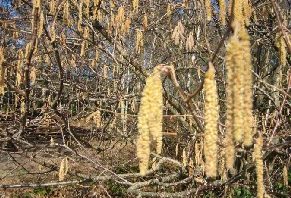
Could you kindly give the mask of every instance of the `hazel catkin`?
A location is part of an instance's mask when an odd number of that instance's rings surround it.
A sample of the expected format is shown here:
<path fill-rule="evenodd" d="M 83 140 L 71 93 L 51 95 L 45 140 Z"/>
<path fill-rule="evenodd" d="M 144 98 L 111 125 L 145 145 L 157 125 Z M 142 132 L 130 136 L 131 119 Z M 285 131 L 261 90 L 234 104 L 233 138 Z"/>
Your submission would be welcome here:
<path fill-rule="evenodd" d="M 162 64 L 155 67 L 153 72 L 146 80 L 146 84 L 143 91 L 142 96 L 140 109 L 138 115 L 138 129 L 139 133 L 137 141 L 137 156 L 139 159 L 139 163 L 140 171 L 141 175 L 145 175 L 148 169 L 151 149 L 150 148 L 151 143 L 154 142 L 156 145 L 156 153 L 160 154 L 162 150 L 162 128 L 163 106 L 162 87 L 161 74 L 161 70 Z"/>
<path fill-rule="evenodd" d="M 206 161 L 205 166 L 205 171 L 207 176 L 210 177 L 214 177 L 216 176 L 217 168 L 217 144 L 218 134 L 217 125 L 219 117 L 218 98 L 215 77 L 215 71 L 214 67 L 211 62 L 210 64 L 209 62 L 209 68 L 205 75 L 204 87 L 205 93 L 205 124 L 204 147 L 204 153 Z"/>

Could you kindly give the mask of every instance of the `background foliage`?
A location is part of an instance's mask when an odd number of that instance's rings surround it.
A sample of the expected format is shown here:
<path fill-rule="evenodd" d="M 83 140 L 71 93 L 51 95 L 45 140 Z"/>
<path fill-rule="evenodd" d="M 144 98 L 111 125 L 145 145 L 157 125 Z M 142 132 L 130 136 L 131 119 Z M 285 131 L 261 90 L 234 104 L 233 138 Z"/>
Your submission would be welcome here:
<path fill-rule="evenodd" d="M 79 183 L 92 177 L 95 182 L 102 182 L 91 189 L 118 196 L 132 196 L 137 193 L 146 196 L 160 196 L 159 192 L 167 192 L 169 196 L 176 196 L 175 192 L 180 190 L 182 195 L 213 197 L 231 194 L 236 197 L 253 197 L 256 193 L 254 167 L 251 158 L 252 148 L 237 153 L 236 167 L 237 172 L 229 174 L 223 182 L 208 180 L 203 173 L 204 166 L 203 158 L 204 104 L 205 94 L 202 88 L 209 61 L 215 66 L 220 109 L 219 134 L 220 139 L 225 136 L 226 92 L 225 46 L 232 31 L 230 24 L 232 18 L 230 2 L 226 1 L 225 26 L 221 20 L 221 9 L 217 0 L 211 1 L 212 15 L 209 21 L 204 1 L 130 0 L 109 1 L 95 0 L 52 0 L 48 1 L 2 0 L 0 4 L 1 66 L 0 83 L 1 135 L 2 155 L 11 157 L 1 163 L 16 161 L 16 170 L 25 166 L 16 160 L 15 152 L 25 159 L 38 149 L 45 153 L 48 145 L 54 150 L 59 150 L 58 158 L 47 157 L 52 160 L 50 165 L 43 165 L 44 158 L 38 161 L 45 171 L 66 174 L 71 173 L 68 182 Z M 280 197 L 288 197 L 290 178 L 290 95 L 291 79 L 290 60 L 289 1 L 251 0 L 252 14 L 247 29 L 251 39 L 254 106 L 257 130 L 264 138 L 263 154 L 266 192 L 269 196 Z M 146 79 L 156 65 L 161 63 L 174 64 L 178 85 L 173 83 L 173 79 L 167 77 L 163 79 L 164 99 L 163 118 L 164 146 L 162 155 L 178 163 L 186 159 L 183 174 L 176 174 L 173 179 L 165 178 L 182 167 L 166 162 L 162 169 L 147 177 L 145 183 L 136 172 L 137 160 L 133 153 L 137 130 L 137 118 L 142 90 Z M 117 164 L 109 163 L 113 149 L 122 150 L 123 156 Z M 79 167 L 72 168 L 77 161 L 82 166 L 95 168 L 93 177 L 88 171 L 77 175 Z M 3 184 L 12 185 L 10 180 L 4 180 L 12 176 L 15 171 L 3 169 L 1 177 Z M 38 192 L 47 194 L 53 192 L 40 187 Z M 53 177 L 39 180 L 43 183 L 57 179 Z M 25 167 L 25 172 L 28 176 L 33 167 Z M 69 172 L 64 164 L 68 156 Z M 42 179 L 44 173 L 40 171 L 37 175 Z"/>

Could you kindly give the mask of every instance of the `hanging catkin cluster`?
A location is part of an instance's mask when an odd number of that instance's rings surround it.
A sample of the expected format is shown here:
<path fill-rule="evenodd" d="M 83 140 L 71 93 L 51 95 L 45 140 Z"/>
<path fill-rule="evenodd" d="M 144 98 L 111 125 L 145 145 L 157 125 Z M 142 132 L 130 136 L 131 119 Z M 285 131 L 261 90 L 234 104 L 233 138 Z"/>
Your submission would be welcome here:
<path fill-rule="evenodd" d="M 253 134 L 252 130 L 253 125 L 252 106 L 252 74 L 251 72 L 252 66 L 251 62 L 250 45 L 248 33 L 247 33 L 245 28 L 239 28 L 237 25 L 234 35 L 230 39 L 227 46 L 226 53 L 227 77 L 227 106 L 226 135 L 226 147 L 232 145 L 232 139 L 231 134 L 233 135 L 233 139 L 238 143 L 243 142 L 245 146 L 249 146 L 252 144 Z M 234 151 L 231 149 L 227 149 L 227 152 Z M 234 155 L 225 155 L 229 157 Z"/>
<path fill-rule="evenodd" d="M 179 21 L 177 25 L 174 29 L 171 37 L 172 39 L 173 40 L 174 40 L 175 45 L 177 45 L 184 40 L 184 35 L 185 29 L 181 21 Z"/>
<path fill-rule="evenodd" d="M 205 0 L 205 9 L 207 20 L 207 21 L 211 21 L 212 17 L 212 13 L 211 0 Z"/>
<path fill-rule="evenodd" d="M 219 19 L 221 23 L 222 26 L 223 24 L 223 27 L 226 23 L 226 18 L 225 20 L 226 16 L 226 9 L 225 0 L 219 0 Z"/>
<path fill-rule="evenodd" d="M 247 17 L 243 12 L 244 7 L 246 6 L 244 1 L 233 1 L 233 19 L 232 25 L 234 32 L 228 42 L 226 49 L 227 86 L 226 90 L 227 92 L 227 101 L 226 124 L 226 134 L 224 144 L 225 144 L 226 168 L 228 169 L 232 169 L 235 155 L 234 142 L 241 143 L 243 142 L 245 146 L 250 146 L 253 142 L 253 125 L 252 102 L 253 98 L 252 89 L 252 69 L 250 45 L 250 38 L 245 27 L 245 21 Z"/>
<path fill-rule="evenodd" d="M 242 25 L 244 24 L 249 25 L 250 19 L 252 12 L 252 8 L 250 3 L 249 0 L 239 0 L 234 1 L 234 0 L 231 2 L 235 4 L 233 6 L 232 4 L 234 10 L 233 11 L 233 18 L 234 22 L 236 22 Z"/>
<path fill-rule="evenodd" d="M 161 71 L 160 71 L 163 65 L 159 65 L 155 67 L 155 68 L 152 74 L 147 78 L 145 87 L 142 94 L 141 104 L 138 116 L 138 129 L 139 133 L 137 141 L 137 156 L 139 159 L 140 174 L 145 175 L 148 168 L 149 161 L 150 155 L 150 146 L 151 142 L 156 143 L 156 153 L 160 154 L 162 150 L 162 125 L 163 105 L 162 90 Z"/>
<path fill-rule="evenodd" d="M 216 176 L 217 168 L 217 144 L 218 134 L 217 125 L 219 117 L 218 98 L 215 77 L 215 71 L 214 67 L 211 62 L 210 64 L 209 62 L 209 68 L 205 75 L 204 87 L 205 93 L 205 124 L 204 147 L 204 153 L 206 161 L 205 166 L 205 172 L 208 177 L 214 177 Z"/>
<path fill-rule="evenodd" d="M 242 115 L 243 95 L 243 77 L 242 75 L 244 64 L 243 56 L 244 50 L 241 46 L 241 44 L 237 35 L 233 35 L 230 39 L 227 46 L 226 56 L 227 74 L 227 86 L 228 84 L 227 91 L 227 130 L 232 131 L 234 139 L 238 142 L 241 142 L 243 138 L 243 126 L 244 124 Z"/>
<path fill-rule="evenodd" d="M 118 9 L 117 13 L 115 16 L 113 12 L 111 12 L 111 16 L 110 29 L 114 28 L 117 33 L 122 37 L 129 33 L 130 29 L 131 21 L 130 17 L 126 17 L 125 7 L 124 6 L 120 6 Z"/>
<path fill-rule="evenodd" d="M 251 146 L 253 143 L 253 135 L 254 119 L 252 110 L 253 108 L 253 97 L 252 84 L 253 86 L 252 71 L 251 50 L 250 38 L 248 33 L 246 29 L 244 28 L 243 27 L 239 33 L 239 36 L 241 44 L 241 46 L 244 50 L 243 54 L 244 66 L 241 74 L 243 77 L 243 96 L 242 115 L 244 124 L 243 137 L 243 142 L 245 146 Z"/>

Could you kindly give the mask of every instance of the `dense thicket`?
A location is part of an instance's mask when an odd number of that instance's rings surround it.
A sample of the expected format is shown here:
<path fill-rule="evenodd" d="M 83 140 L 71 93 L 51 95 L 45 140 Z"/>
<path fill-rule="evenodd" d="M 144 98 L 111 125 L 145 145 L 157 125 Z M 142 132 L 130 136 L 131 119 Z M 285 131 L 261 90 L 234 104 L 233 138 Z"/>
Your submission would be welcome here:
<path fill-rule="evenodd" d="M 125 174 L 116 175 L 108 166 L 101 180 L 112 179 L 127 189 L 125 196 L 133 195 L 178 197 L 195 196 L 225 196 L 231 194 L 235 196 L 288 196 L 290 177 L 290 129 L 291 85 L 290 54 L 291 48 L 288 12 L 291 3 L 286 0 L 230 0 L 180 1 L 126 0 L 111 1 L 93 0 L 2 0 L 0 4 L 0 118 L 2 151 L 9 152 L 16 144 L 18 149 L 29 151 L 44 142 L 57 143 L 67 148 L 93 148 L 89 140 L 96 139 L 100 142 L 120 142 L 132 144 L 143 142 L 142 149 L 136 144 L 139 153 L 146 152 L 146 168 L 143 163 L 142 175 L 146 175 L 146 181 L 139 180 L 140 175 L 130 168 L 131 177 Z M 166 68 L 150 89 L 146 86 L 156 65 Z M 67 158 L 63 154 L 58 178 L 63 181 L 68 171 Z M 144 87 L 156 94 L 142 93 Z M 163 123 L 156 112 L 163 112 Z M 151 153 L 149 147 L 157 148 L 157 153 Z M 163 134 L 163 148 L 160 154 L 161 138 Z M 159 95 L 163 94 L 163 101 L 156 100 Z M 133 154 L 134 166 L 139 164 Z M 137 125 L 138 117 L 144 124 Z M 140 105 L 141 101 L 148 101 L 146 105 Z M 144 132 L 149 135 L 139 139 Z M 156 144 L 145 141 L 157 140 Z M 140 106 L 143 112 L 138 114 Z M 159 82 L 164 87 L 161 91 Z"/>

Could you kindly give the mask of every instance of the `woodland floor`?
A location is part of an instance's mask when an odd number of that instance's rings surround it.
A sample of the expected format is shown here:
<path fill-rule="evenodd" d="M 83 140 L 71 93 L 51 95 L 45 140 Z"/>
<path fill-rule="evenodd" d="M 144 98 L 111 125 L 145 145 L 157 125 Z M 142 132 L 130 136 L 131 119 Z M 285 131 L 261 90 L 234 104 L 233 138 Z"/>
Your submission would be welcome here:
<path fill-rule="evenodd" d="M 103 132 L 96 130 L 91 130 L 75 127 L 71 127 L 70 134 L 63 135 L 59 127 L 54 124 L 48 126 L 31 124 L 27 129 L 26 133 L 22 134 L 20 139 L 12 138 L 18 130 L 19 123 L 15 122 L 12 117 L 4 117 L 0 115 L 0 198 L 13 197 L 37 198 L 66 197 L 70 198 L 79 197 L 134 197 L 127 193 L 128 186 L 122 185 L 116 174 L 130 174 L 130 181 L 144 181 L 131 175 L 138 172 L 138 162 L 135 156 L 135 144 L 128 138 L 122 138 L 111 131 Z M 164 144 L 168 147 L 163 152 L 165 156 L 175 153 L 175 142 L 178 139 L 174 137 L 164 138 Z M 59 171 L 61 162 L 64 158 L 68 158 L 68 172 L 65 176 L 63 183 L 59 183 Z M 285 188 L 279 186 L 278 191 L 283 191 L 273 197 L 290 197 L 290 186 Z M 277 176 L 273 181 L 280 181 L 274 184 L 281 184 L 281 171 L 276 171 L 273 176 Z M 239 181 L 237 185 L 242 185 L 244 181 Z M 251 186 L 253 191 L 255 188 L 255 182 Z M 291 180 L 291 173 L 289 168 L 289 177 Z M 274 158 L 273 162 L 280 163 L 274 160 L 279 158 Z M 233 197 L 246 197 L 243 195 Z M 284 137 L 282 133 L 277 135 Z M 287 136 L 290 132 L 286 132 Z M 169 145 L 174 145 L 173 148 Z"/>
<path fill-rule="evenodd" d="M 84 146 L 86 147 L 78 146 L 76 142 L 70 144 L 67 148 L 61 144 L 62 140 L 60 133 L 54 133 L 51 131 L 42 129 L 41 133 L 36 130 L 31 130 L 28 134 L 23 136 L 23 139 L 34 146 L 28 145 L 24 142 L 14 140 L 9 138 L 10 130 L 14 130 L 12 126 L 17 124 L 2 119 L 0 123 L 0 144 L 2 148 L 0 152 L 0 198 L 9 197 L 25 197 L 29 198 L 38 197 L 130 197 L 126 193 L 126 188 L 111 180 L 95 181 L 88 179 L 81 183 L 73 184 L 77 180 L 83 180 L 87 177 L 106 176 L 111 175 L 110 171 L 116 173 L 133 173 L 138 171 L 137 166 L 137 161 L 135 158 L 135 147 L 131 142 L 125 143 L 121 140 L 109 141 L 92 139 L 85 135 L 78 135 L 72 131 L 83 142 L 88 142 L 92 147 Z M 14 185 L 23 184 L 50 184 L 53 182 L 57 183 L 60 163 L 67 156 L 69 169 L 64 181 L 72 184 L 62 185 L 64 186 L 53 185 L 37 187 L 17 187 L 13 188 Z M 7 185 L 6 189 L 3 185 Z M 52 138 L 54 143 L 52 144 Z M 111 171 L 106 170 L 107 168 Z"/>

